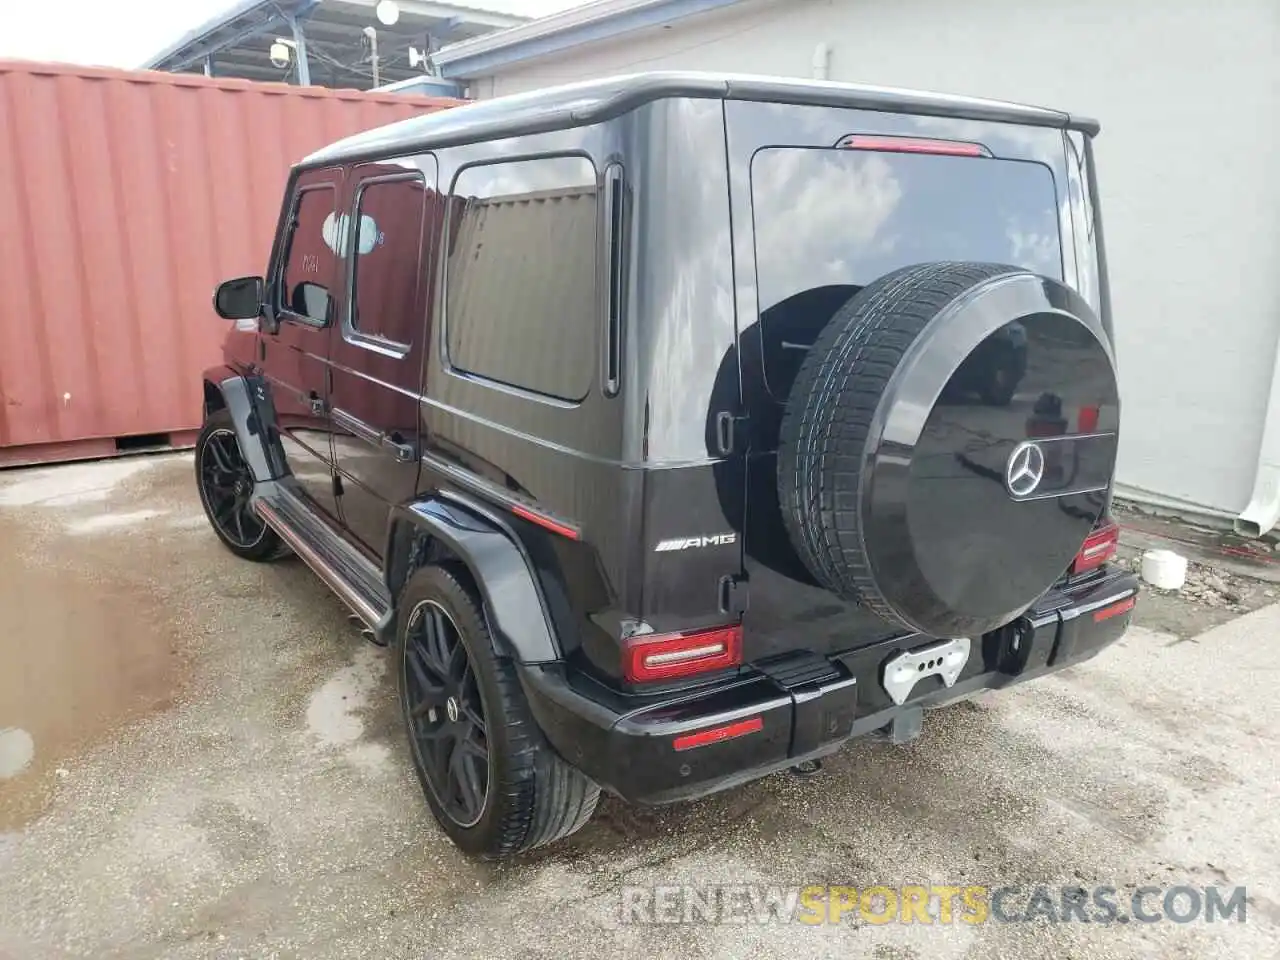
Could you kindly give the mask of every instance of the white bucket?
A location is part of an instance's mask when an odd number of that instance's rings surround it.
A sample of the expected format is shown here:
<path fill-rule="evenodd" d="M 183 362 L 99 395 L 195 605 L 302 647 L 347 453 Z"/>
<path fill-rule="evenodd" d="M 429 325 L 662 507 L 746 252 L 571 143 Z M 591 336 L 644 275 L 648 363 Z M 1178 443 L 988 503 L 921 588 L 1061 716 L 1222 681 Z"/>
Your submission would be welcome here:
<path fill-rule="evenodd" d="M 1143 554 L 1141 564 L 1141 576 L 1145 581 L 1158 588 L 1168 590 L 1178 590 L 1185 584 L 1187 569 L 1187 559 L 1169 550 L 1160 549 L 1149 551 Z"/>

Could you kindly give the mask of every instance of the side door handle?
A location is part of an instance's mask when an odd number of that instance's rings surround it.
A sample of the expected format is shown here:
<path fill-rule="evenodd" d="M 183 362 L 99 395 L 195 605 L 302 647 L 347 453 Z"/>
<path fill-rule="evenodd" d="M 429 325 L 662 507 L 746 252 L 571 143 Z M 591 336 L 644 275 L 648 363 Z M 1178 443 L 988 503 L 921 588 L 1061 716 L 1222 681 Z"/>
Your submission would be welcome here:
<path fill-rule="evenodd" d="M 383 445 L 386 441 L 385 435 L 376 428 L 339 407 L 332 407 L 331 412 L 335 426 L 368 443 L 375 446 Z"/>
<path fill-rule="evenodd" d="M 311 391 L 308 397 L 309 406 L 313 415 L 322 416 L 325 412 L 325 401 L 317 392 Z"/>
<path fill-rule="evenodd" d="M 417 459 L 418 454 L 415 443 L 404 442 L 400 434 L 395 433 L 383 436 L 382 445 L 393 453 L 398 462 L 411 462 Z"/>

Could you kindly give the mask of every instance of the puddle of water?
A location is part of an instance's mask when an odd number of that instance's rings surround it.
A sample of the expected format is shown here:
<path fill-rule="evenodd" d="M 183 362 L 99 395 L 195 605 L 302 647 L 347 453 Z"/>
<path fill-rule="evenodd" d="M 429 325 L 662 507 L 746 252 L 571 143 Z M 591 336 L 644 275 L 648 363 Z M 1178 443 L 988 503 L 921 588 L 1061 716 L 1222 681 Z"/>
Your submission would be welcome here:
<path fill-rule="evenodd" d="M 168 704 L 179 679 L 168 626 L 153 597 L 131 584 L 96 583 L 70 572 L 37 567 L 5 549 L 0 552 L 0 727 L 20 730 L 0 740 L 0 776 L 26 752 L 26 758 L 8 779 L 0 779 L 0 831 L 23 824 L 41 812 L 47 800 L 57 761 L 122 722 Z M 0 524 L 0 542 L 20 543 L 21 529 Z"/>

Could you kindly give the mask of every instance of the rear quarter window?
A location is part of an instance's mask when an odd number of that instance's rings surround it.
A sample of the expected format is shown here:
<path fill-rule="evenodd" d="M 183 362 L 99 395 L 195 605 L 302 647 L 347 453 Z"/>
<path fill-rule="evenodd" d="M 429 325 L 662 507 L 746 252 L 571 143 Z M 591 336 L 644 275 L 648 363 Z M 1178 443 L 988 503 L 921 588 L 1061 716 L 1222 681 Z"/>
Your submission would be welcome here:
<path fill-rule="evenodd" d="M 752 160 L 751 182 L 760 320 L 766 378 L 771 394 L 785 399 L 807 347 L 837 309 L 862 287 L 902 266 L 941 260 L 990 261 L 1018 266 L 1059 280 L 1063 276 L 1057 197 L 1053 175 L 1045 165 L 1029 161 L 856 150 L 790 147 L 761 149 Z"/>
<path fill-rule="evenodd" d="M 597 234 L 597 173 L 590 159 L 570 156 L 493 163 L 466 168 L 457 177 L 450 198 L 449 248 L 446 269 L 446 336 L 449 364 L 457 371 L 561 400 L 578 402 L 587 395 L 596 371 L 597 330 L 602 316 L 597 295 L 597 266 L 600 245 Z"/>

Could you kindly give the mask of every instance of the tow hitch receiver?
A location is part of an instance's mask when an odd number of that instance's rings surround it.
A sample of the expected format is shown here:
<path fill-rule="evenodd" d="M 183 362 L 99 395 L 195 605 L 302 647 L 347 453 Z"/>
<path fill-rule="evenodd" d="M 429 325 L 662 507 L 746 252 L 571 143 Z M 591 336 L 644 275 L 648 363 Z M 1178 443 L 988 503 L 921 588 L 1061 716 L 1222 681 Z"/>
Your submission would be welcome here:
<path fill-rule="evenodd" d="M 953 686 L 967 662 L 969 656 L 971 643 L 967 637 L 939 642 L 920 649 L 904 652 L 894 657 L 885 664 L 882 685 L 895 704 L 901 705 L 908 699 L 915 685 L 924 677 L 939 676 L 947 688 Z"/>

